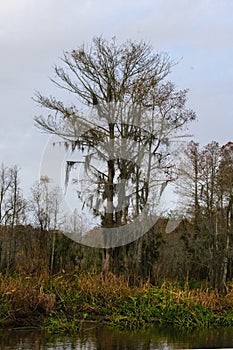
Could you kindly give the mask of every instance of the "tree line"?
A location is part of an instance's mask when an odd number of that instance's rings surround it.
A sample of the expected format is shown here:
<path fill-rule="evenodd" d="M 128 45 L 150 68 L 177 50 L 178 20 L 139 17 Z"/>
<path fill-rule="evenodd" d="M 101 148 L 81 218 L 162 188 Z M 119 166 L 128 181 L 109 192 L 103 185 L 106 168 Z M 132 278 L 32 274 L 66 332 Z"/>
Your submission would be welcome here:
<path fill-rule="evenodd" d="M 177 191 L 182 197 L 183 201 L 186 206 L 186 212 L 191 215 L 192 221 L 194 226 L 192 235 L 186 237 L 187 249 L 190 249 L 195 258 L 195 263 L 200 266 L 202 264 L 208 268 L 206 270 L 212 286 L 224 288 L 229 269 L 229 262 L 232 257 L 233 209 L 233 141 L 221 146 L 214 141 L 201 148 L 198 143 L 191 141 L 185 150 L 185 157 L 181 162 L 178 171 L 178 176 Z"/>
<path fill-rule="evenodd" d="M 176 190 L 178 194 L 179 210 L 165 215 L 144 235 L 135 241 L 124 246 L 115 248 L 109 269 L 114 274 L 127 276 L 131 281 L 135 281 L 139 278 L 150 278 L 153 283 L 164 278 L 171 278 L 199 280 L 207 280 L 213 288 L 217 288 L 224 291 L 227 280 L 233 278 L 233 242 L 232 238 L 233 208 L 232 200 L 233 178 L 233 142 L 221 146 L 216 142 L 212 142 L 202 147 L 192 140 L 184 149 L 184 155 L 176 169 L 177 175 Z M 2 164 L 0 173 L 1 213 L 1 263 L 0 267 L 2 271 L 17 269 L 17 262 L 21 269 L 31 273 L 36 273 L 41 269 L 50 273 L 56 273 L 62 270 L 67 271 L 102 271 L 103 249 L 87 247 L 73 241 L 62 233 L 62 225 L 66 225 L 65 231 L 77 231 L 77 227 L 80 223 L 80 214 L 76 210 L 69 218 L 65 218 L 60 207 L 60 194 L 57 188 L 49 187 L 48 178 L 43 178 L 32 186 L 29 200 L 25 199 L 19 184 L 19 169 L 15 166 L 7 167 Z M 177 228 L 172 232 L 166 234 L 166 227 L 169 220 L 176 219 L 182 216 L 182 220 Z"/>

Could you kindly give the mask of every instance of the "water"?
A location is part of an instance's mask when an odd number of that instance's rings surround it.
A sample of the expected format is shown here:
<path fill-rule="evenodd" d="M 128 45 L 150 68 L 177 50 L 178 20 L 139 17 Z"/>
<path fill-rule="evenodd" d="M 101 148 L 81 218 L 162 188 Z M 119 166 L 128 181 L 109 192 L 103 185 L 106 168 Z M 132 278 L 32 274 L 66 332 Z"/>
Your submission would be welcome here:
<path fill-rule="evenodd" d="M 154 327 L 147 330 L 134 332 L 124 332 L 102 325 L 90 324 L 86 324 L 81 333 L 74 336 L 66 336 L 50 335 L 45 332 L 41 332 L 37 330 L 6 330 L 0 331 L 0 350 L 78 350 L 145 350 L 164 349 L 168 350 L 172 349 L 209 348 L 233 348 L 233 328 L 225 329 L 219 329 L 201 330 L 193 332 L 179 332 L 173 329 L 159 328 Z"/>

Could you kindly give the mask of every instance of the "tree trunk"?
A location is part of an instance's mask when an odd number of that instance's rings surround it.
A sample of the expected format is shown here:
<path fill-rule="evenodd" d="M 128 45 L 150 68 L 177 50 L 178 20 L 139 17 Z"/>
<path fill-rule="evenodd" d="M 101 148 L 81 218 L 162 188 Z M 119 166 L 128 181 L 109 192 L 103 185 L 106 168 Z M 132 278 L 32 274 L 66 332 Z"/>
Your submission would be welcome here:
<path fill-rule="evenodd" d="M 111 154 L 114 147 L 114 124 L 109 124 L 109 131 L 110 139 L 112 143 L 111 145 L 112 149 L 110 149 L 110 156 L 108 162 L 108 179 L 106 191 L 107 199 L 107 206 L 106 210 L 104 226 L 107 228 L 105 229 L 104 227 L 104 243 L 105 245 L 103 257 L 103 264 L 102 268 L 103 276 L 106 277 L 110 270 L 111 250 L 111 242 L 109 242 L 109 239 L 108 228 L 111 229 L 112 228 L 114 224 L 113 209 L 114 187 L 115 164 L 115 160 L 113 159 L 113 155 Z"/>
<path fill-rule="evenodd" d="M 110 269 L 111 252 L 111 248 L 104 248 L 103 255 L 103 257 L 102 272 L 104 279 L 105 279 L 109 273 Z"/>
<path fill-rule="evenodd" d="M 222 273 L 221 277 L 220 284 L 219 288 L 221 293 L 225 294 L 227 292 L 226 281 L 228 269 L 229 252 L 230 246 L 230 236 L 232 232 L 233 211 L 233 200 L 232 195 L 227 209 L 227 224 L 226 239 L 225 243 L 223 260 L 222 265 Z"/>

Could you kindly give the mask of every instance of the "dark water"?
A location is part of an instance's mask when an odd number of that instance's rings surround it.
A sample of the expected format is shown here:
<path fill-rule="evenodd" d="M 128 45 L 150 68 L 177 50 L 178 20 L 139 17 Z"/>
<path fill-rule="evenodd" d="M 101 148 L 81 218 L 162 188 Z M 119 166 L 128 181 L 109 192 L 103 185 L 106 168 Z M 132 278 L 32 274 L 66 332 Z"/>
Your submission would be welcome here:
<path fill-rule="evenodd" d="M 233 348 L 233 328 L 227 329 L 217 329 L 203 330 L 192 332 L 179 332 L 176 330 L 154 327 L 144 331 L 130 332 L 124 332 L 102 325 L 90 324 L 86 324 L 81 333 L 74 336 L 52 336 L 46 333 L 35 330 L 8 330 L 0 331 L 0 350 L 43 350 L 47 349 L 52 350 L 80 350 L 78 349 L 87 350 L 138 350 L 170 349 L 211 348 Z"/>

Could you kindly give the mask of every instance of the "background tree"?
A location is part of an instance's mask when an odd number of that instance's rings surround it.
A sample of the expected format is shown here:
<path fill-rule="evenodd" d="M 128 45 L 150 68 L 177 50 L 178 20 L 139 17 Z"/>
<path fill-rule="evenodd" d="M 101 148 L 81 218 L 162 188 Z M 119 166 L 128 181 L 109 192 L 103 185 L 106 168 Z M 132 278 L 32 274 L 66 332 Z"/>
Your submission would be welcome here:
<path fill-rule="evenodd" d="M 34 221 L 34 225 L 40 227 L 42 233 L 47 230 L 52 236 L 52 242 L 50 264 L 50 270 L 52 273 L 54 261 L 55 248 L 56 238 L 56 230 L 58 230 L 61 199 L 61 193 L 60 189 L 56 186 L 51 186 L 48 177 L 41 177 L 40 181 L 35 182 L 31 189 L 31 196 L 30 205 L 31 211 L 33 215 Z"/>
<path fill-rule="evenodd" d="M 1 165 L 0 174 L 0 221 L 1 225 L 6 224 L 8 220 L 8 192 L 10 191 L 11 183 L 12 185 L 12 180 L 10 174 L 10 169 L 3 164 Z"/>
<path fill-rule="evenodd" d="M 189 143 L 185 151 L 186 157 L 180 164 L 179 173 L 178 192 L 187 200 L 183 203 L 189 206 L 189 213 L 193 217 L 194 227 L 194 232 L 188 234 L 185 238 L 187 245 L 187 249 L 193 253 L 193 263 L 197 268 L 204 267 L 208 273 L 209 279 L 213 287 L 218 289 L 224 291 L 229 260 L 230 246 L 230 239 L 232 232 L 232 187 L 233 183 L 232 174 L 232 166 L 233 162 L 232 153 L 232 144 L 230 143 L 221 147 L 217 142 L 213 141 L 200 149 L 197 144 L 193 142 Z"/>
<path fill-rule="evenodd" d="M 25 224 L 26 218 L 27 205 L 26 201 L 23 197 L 22 191 L 20 187 L 19 170 L 17 166 L 8 167 L 2 164 L 0 170 L 0 225 L 5 227 L 10 233 L 9 239 L 5 243 L 1 250 L 1 259 L 6 261 L 7 269 L 14 263 L 15 258 L 15 254 L 16 248 L 14 243 L 15 241 L 15 226 L 21 224 Z"/>
<path fill-rule="evenodd" d="M 17 166 L 13 166 L 15 167 L 10 168 L 10 173 L 11 183 L 9 196 L 8 201 L 9 207 L 9 211 L 8 213 L 9 219 L 8 221 L 11 226 L 13 232 L 13 228 L 15 225 L 24 224 L 27 222 L 27 202 L 25 198 L 24 200 L 23 193 L 20 187 L 19 169 Z"/>
<path fill-rule="evenodd" d="M 200 162 L 200 153 L 199 144 L 191 140 L 188 144 L 183 147 L 182 157 L 177 167 L 177 182 L 176 180 L 177 192 L 181 198 L 180 207 L 180 211 L 184 211 L 186 215 L 191 213 L 192 217 L 194 213 L 194 215 L 196 230 L 198 230 L 197 225 L 199 220 L 200 208 L 200 196 L 199 198 L 200 189 L 202 186 L 202 182 Z"/>
<path fill-rule="evenodd" d="M 226 290 L 226 281 L 229 267 L 229 263 L 232 259 L 233 254 L 232 250 L 233 222 L 233 142 L 229 142 L 221 147 L 221 155 L 219 167 L 218 172 L 218 186 L 219 208 L 219 214 L 220 218 L 223 228 L 223 233 L 225 233 L 223 237 L 221 266 L 220 275 L 220 279 L 219 284 L 221 289 L 224 291 Z"/>
<path fill-rule="evenodd" d="M 23 197 L 22 191 L 20 187 L 19 170 L 18 166 L 8 167 L 2 164 L 0 170 L 0 225 L 9 225 L 13 228 L 17 224 L 21 224 L 25 223 L 26 217 L 26 201 Z"/>
<path fill-rule="evenodd" d="M 38 127 L 52 134 L 58 135 L 63 138 L 65 144 L 73 151 L 77 149 L 83 153 L 84 157 L 85 180 L 88 184 L 85 190 L 79 193 L 82 202 L 91 209 L 94 216 L 100 217 L 100 225 L 103 229 L 104 262 L 103 269 L 106 274 L 110 268 L 111 248 L 112 240 L 107 229 L 122 226 L 132 221 L 144 210 L 151 211 L 164 185 L 173 178 L 171 172 L 172 166 L 171 155 L 168 150 L 169 141 L 174 134 L 179 131 L 195 118 L 195 113 L 186 108 L 187 90 L 177 91 L 173 83 L 166 80 L 174 63 L 166 53 L 154 53 L 149 44 L 142 42 L 137 43 L 131 41 L 118 45 L 115 39 L 109 42 L 101 38 L 93 38 L 93 45 L 89 48 L 84 46 L 65 54 L 62 60 L 63 67 L 55 66 L 55 78 L 51 80 L 56 86 L 73 95 L 84 105 L 92 106 L 92 113 L 86 116 L 76 104 L 69 104 L 52 97 L 45 97 L 38 92 L 35 100 L 49 111 L 49 116 L 40 116 L 35 118 Z M 73 165 L 81 162 L 67 162 L 67 175 Z"/>
<path fill-rule="evenodd" d="M 34 225 L 40 227 L 41 231 L 55 230 L 58 229 L 58 218 L 60 207 L 61 196 L 60 189 L 56 186 L 52 186 L 48 177 L 41 177 L 40 181 L 36 181 L 31 188 L 31 196 L 30 205 L 31 211 L 34 217 Z"/>

